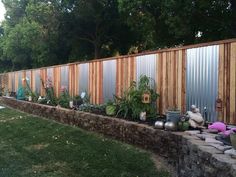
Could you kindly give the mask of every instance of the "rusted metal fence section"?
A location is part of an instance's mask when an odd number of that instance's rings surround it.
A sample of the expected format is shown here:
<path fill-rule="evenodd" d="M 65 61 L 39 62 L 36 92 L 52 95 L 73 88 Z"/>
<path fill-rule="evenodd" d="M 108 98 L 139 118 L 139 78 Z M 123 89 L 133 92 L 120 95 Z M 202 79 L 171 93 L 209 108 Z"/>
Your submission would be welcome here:
<path fill-rule="evenodd" d="M 129 87 L 132 81 L 137 81 L 140 76 L 144 74 L 154 79 L 152 83 L 155 83 L 157 92 L 160 94 L 157 105 L 159 113 L 165 113 L 166 109 L 171 108 L 177 108 L 184 112 L 189 108 L 191 104 L 195 104 L 203 110 L 205 106 L 207 110 L 207 118 L 212 121 L 217 120 L 221 120 L 228 123 L 232 123 L 236 124 L 236 39 L 225 40 L 213 42 L 168 49 L 165 49 L 132 55 L 115 57 L 85 62 L 79 62 L 42 68 L 5 73 L 0 75 L 0 86 L 5 90 L 16 92 L 18 88 L 26 85 L 24 78 L 28 77 L 28 82 L 33 91 L 37 91 L 40 95 L 44 95 L 44 89 L 41 83 L 41 78 L 44 82 L 49 78 L 51 79 L 57 96 L 60 96 L 61 87 L 67 88 L 69 92 L 72 96 L 78 95 L 85 91 L 89 92 L 91 99 L 91 103 L 100 104 L 112 99 L 114 95 L 122 95 L 125 90 Z M 217 101 L 217 110 L 216 107 L 216 99 Z"/>

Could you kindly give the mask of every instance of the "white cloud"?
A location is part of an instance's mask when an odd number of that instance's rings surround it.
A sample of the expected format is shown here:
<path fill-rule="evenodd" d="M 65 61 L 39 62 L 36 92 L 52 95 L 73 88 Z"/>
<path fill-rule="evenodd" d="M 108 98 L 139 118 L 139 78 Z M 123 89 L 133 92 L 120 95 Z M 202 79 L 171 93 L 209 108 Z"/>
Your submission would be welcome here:
<path fill-rule="evenodd" d="M 4 20 L 5 8 L 2 2 L 0 0 L 0 22 Z"/>

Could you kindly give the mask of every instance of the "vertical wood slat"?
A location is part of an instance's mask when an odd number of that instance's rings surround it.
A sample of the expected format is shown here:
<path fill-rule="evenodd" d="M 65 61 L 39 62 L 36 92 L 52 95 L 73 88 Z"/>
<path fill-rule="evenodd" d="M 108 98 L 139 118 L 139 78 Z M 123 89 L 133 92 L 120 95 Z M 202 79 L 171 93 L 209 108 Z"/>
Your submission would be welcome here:
<path fill-rule="evenodd" d="M 72 97 L 76 95 L 77 94 L 76 90 L 77 86 L 78 81 L 77 83 L 78 78 L 76 66 L 77 66 L 76 64 L 73 64 L 69 65 L 69 92 Z"/>
<path fill-rule="evenodd" d="M 226 123 L 236 124 L 236 43 L 226 43 L 220 45 L 219 58 L 219 68 L 218 73 L 219 71 L 218 92 L 218 96 L 222 101 L 222 105 L 223 107 L 221 111 L 219 111 L 218 115 L 218 119 Z"/>
<path fill-rule="evenodd" d="M 231 43 L 230 48 L 230 53 L 229 51 L 230 59 L 230 118 L 229 122 L 232 123 L 236 123 L 236 116 L 235 111 L 236 105 L 235 100 L 236 102 L 236 43 Z"/>
<path fill-rule="evenodd" d="M 61 86 L 61 82 L 60 71 L 60 67 L 54 67 L 53 70 L 53 76 L 54 74 L 53 83 L 55 95 L 58 96 L 56 97 L 60 96 Z"/>
<path fill-rule="evenodd" d="M 76 65 L 75 63 L 74 67 L 75 71 L 74 76 L 75 74 L 74 78 L 75 80 L 74 93 L 76 95 L 80 94 L 79 93 L 79 65 Z"/>
<path fill-rule="evenodd" d="M 26 71 L 24 71 L 26 70 L 22 71 L 22 86 L 25 87 L 26 85 Z"/>
<path fill-rule="evenodd" d="M 47 73 L 46 75 L 47 71 L 46 69 L 40 69 L 40 80 L 42 80 L 45 84 L 47 79 Z M 45 94 L 45 90 L 43 86 L 40 88 L 40 93 L 43 97 Z"/>
<path fill-rule="evenodd" d="M 185 112 L 186 96 L 185 86 L 186 82 L 186 78 L 185 65 L 186 65 L 185 58 L 185 50 L 176 50 L 178 51 L 163 52 L 156 54 L 158 55 L 157 66 L 157 93 L 161 94 L 160 95 L 158 99 L 158 105 L 159 111 L 161 114 L 165 114 L 165 111 L 169 108 L 177 108 L 183 112 L 184 113 Z"/>
<path fill-rule="evenodd" d="M 103 62 L 97 61 L 89 63 L 89 89 L 90 99 L 93 104 L 99 104 L 103 103 Z"/>

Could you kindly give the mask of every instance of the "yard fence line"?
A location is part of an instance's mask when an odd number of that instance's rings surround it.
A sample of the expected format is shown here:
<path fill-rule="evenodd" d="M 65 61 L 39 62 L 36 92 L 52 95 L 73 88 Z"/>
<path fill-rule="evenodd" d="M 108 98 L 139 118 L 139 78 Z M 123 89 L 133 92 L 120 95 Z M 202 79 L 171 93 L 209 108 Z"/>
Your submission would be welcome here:
<path fill-rule="evenodd" d="M 67 88 L 71 96 L 79 95 L 82 91 L 87 91 L 91 97 L 91 103 L 96 104 L 101 104 L 113 98 L 113 95 L 121 95 L 130 85 L 131 81 L 137 81 L 140 75 L 144 74 L 154 79 L 156 84 L 156 89 L 160 96 L 157 105 L 159 113 L 165 113 L 166 109 L 173 107 L 177 108 L 184 112 L 189 109 L 191 104 L 195 104 L 199 107 L 203 114 L 203 107 L 207 108 L 207 118 L 212 121 L 219 120 L 228 123 L 236 124 L 236 39 L 225 40 L 213 42 L 187 46 L 148 52 L 132 55 L 122 56 L 84 62 L 78 62 L 61 65 L 4 73 L 0 75 L 0 86 L 6 88 L 10 91 L 16 91 L 20 86 L 24 86 L 26 81 L 21 79 L 26 77 L 29 78 L 29 84 L 33 90 L 42 95 L 45 95 L 40 79 L 41 78 L 45 81 L 49 76 L 52 80 L 54 85 L 56 95 L 59 96 L 62 85 Z M 218 98 L 218 110 L 215 109 Z"/>

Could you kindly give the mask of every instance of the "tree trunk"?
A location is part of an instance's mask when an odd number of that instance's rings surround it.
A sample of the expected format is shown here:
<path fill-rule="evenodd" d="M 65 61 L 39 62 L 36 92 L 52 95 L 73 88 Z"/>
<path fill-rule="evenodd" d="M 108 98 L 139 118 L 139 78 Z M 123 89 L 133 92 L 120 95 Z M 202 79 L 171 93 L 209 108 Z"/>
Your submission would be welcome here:
<path fill-rule="evenodd" d="M 99 59 L 100 58 L 100 54 L 101 50 L 100 44 L 99 44 L 95 42 L 94 45 L 94 57 L 95 59 Z"/>

